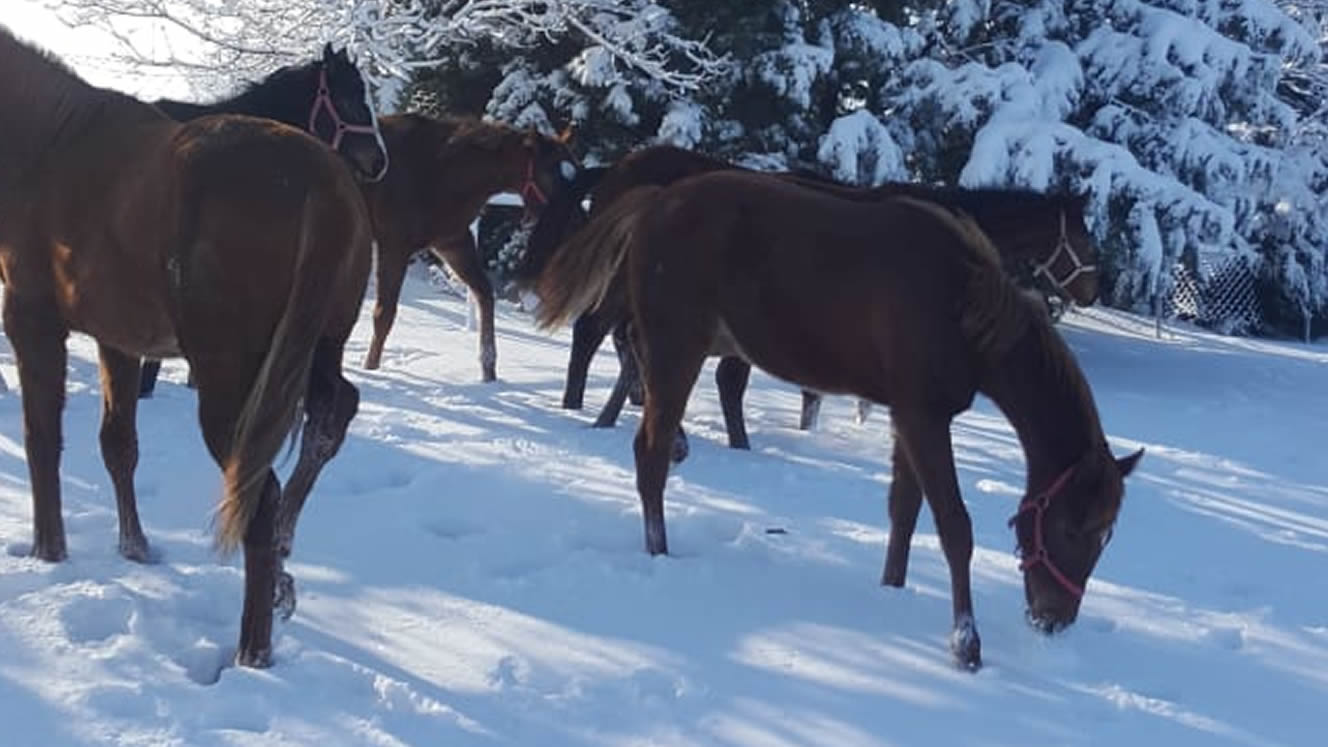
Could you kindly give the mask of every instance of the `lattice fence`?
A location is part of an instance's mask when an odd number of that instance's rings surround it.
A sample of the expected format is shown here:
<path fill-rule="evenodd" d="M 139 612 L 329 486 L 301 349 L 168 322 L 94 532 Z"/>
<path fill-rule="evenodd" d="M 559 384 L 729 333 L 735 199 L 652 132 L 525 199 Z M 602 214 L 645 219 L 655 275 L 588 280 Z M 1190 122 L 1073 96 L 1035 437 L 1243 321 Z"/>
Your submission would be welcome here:
<path fill-rule="evenodd" d="M 1262 321 L 1257 292 L 1257 265 L 1248 256 L 1225 253 L 1200 253 L 1194 269 L 1183 263 L 1176 265 L 1173 271 L 1173 284 L 1162 309 L 1164 318 L 1191 322 L 1227 334 L 1244 334 L 1258 331 Z"/>

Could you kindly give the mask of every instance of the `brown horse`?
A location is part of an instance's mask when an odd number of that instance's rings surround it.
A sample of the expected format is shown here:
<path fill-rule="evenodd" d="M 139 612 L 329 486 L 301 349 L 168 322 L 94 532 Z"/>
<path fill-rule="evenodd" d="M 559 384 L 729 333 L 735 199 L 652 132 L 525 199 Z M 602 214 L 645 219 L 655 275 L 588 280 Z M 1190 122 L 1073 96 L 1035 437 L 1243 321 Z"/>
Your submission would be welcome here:
<path fill-rule="evenodd" d="M 383 181 L 364 185 L 378 247 L 377 284 L 373 339 L 364 364 L 369 370 L 379 368 L 385 341 L 393 323 L 408 262 L 413 253 L 426 247 L 451 267 L 472 292 L 480 310 L 480 362 L 483 381 L 496 380 L 496 349 L 494 337 L 494 291 L 480 260 L 469 227 L 490 197 L 505 190 L 520 193 L 529 214 L 538 210 L 560 183 L 574 176 L 578 163 L 567 145 L 570 130 L 555 138 L 471 118 L 432 118 L 414 114 L 382 117 L 378 123 L 393 164 Z"/>
<path fill-rule="evenodd" d="M 856 201 L 873 203 L 902 195 L 924 199 L 972 216 L 998 247 L 1006 269 L 1014 274 L 1025 263 L 1032 266 L 1031 272 L 1066 302 L 1089 306 L 1097 297 L 1096 249 L 1084 223 L 1084 199 L 1017 190 L 947 188 L 893 181 L 870 189 L 855 188 L 800 173 L 786 172 L 775 176 L 806 187 Z M 737 169 L 724 161 L 673 146 L 655 146 L 634 151 L 610 168 L 585 169 L 565 190 L 554 194 L 529 240 L 526 265 L 519 274 L 527 277 L 536 274 L 571 226 L 583 220 L 580 204 L 588 192 L 593 195 L 591 218 L 636 187 L 648 185 L 664 186 L 695 174 Z M 563 403 L 564 408 L 580 409 L 590 361 L 603 338 L 612 328 L 622 368 L 612 393 L 594 426 L 612 428 L 632 388 L 638 384 L 635 360 L 627 354 L 627 306 L 621 284 L 614 284 L 602 305 L 576 319 Z M 723 357 L 715 374 L 730 444 L 734 448 L 750 448 L 741 406 L 751 367 L 738 356 Z M 801 428 L 809 429 L 819 408 L 820 395 L 805 389 Z M 685 436 L 680 432 L 675 457 L 680 460 L 687 454 Z"/>
<path fill-rule="evenodd" d="M 343 157 L 359 178 L 371 181 L 381 179 L 388 167 L 387 152 L 376 127 L 376 113 L 363 74 L 345 50 L 336 51 L 326 43 L 321 57 L 304 64 L 283 67 L 227 98 L 207 104 L 200 104 L 163 99 L 151 103 L 179 122 L 216 114 L 242 114 L 270 119 L 304 129 L 325 142 Z M 160 368 L 160 360 L 143 361 L 140 397 L 152 397 Z M 187 385 L 194 386 L 192 374 Z"/>
<path fill-rule="evenodd" d="M 137 514 L 133 477 L 138 457 L 136 415 L 140 357 L 185 356 L 197 377 L 200 425 L 209 452 L 224 473 L 216 539 L 221 549 L 245 548 L 245 595 L 237 663 L 262 667 L 270 662 L 274 597 L 280 594 L 285 608 L 293 603 L 293 584 L 280 566 L 291 545 L 298 514 L 321 468 L 337 451 L 358 405 L 358 392 L 341 374 L 342 351 L 363 299 L 371 257 L 371 234 L 362 198 L 353 177 L 331 150 L 305 133 L 275 122 L 234 115 L 207 117 L 179 125 L 145 102 L 87 85 L 68 69 L 0 29 L 0 207 L 0 258 L 5 286 L 3 319 L 17 362 L 22 392 L 25 446 L 34 500 L 34 556 L 52 562 L 66 558 L 59 471 L 67 358 L 66 340 L 71 330 L 86 333 L 98 341 L 104 410 L 99 443 L 118 501 L 120 553 L 141 562 L 151 557 Z M 306 418 L 298 463 L 283 494 L 271 465 L 304 414 Z"/>
<path fill-rule="evenodd" d="M 1028 495 L 1015 518 L 1030 619 L 1048 633 L 1075 620 L 1084 588 L 1118 516 L 1127 476 L 1143 452 L 1118 460 L 1111 456 L 1087 382 L 1048 318 L 1000 271 L 997 253 L 974 223 L 929 202 L 903 197 L 867 204 L 816 192 L 767 175 L 730 171 L 697 175 L 665 188 L 641 186 L 620 198 L 560 246 L 536 281 L 538 323 L 556 326 L 595 306 L 613 283 L 627 279 L 645 391 L 644 413 L 634 447 L 648 553 L 667 553 L 662 494 L 673 440 L 703 361 L 710 352 L 737 354 L 780 378 L 821 391 L 852 394 L 890 406 L 895 437 L 889 506 L 891 529 L 882 583 L 903 585 L 910 542 L 923 495 L 931 508 L 951 574 L 954 620 L 951 647 L 962 666 L 980 666 L 980 643 L 973 617 L 970 587 L 971 525 L 959 492 L 949 427 L 952 418 L 968 409 L 978 391 L 995 401 L 1015 427 L 1028 462 Z"/>

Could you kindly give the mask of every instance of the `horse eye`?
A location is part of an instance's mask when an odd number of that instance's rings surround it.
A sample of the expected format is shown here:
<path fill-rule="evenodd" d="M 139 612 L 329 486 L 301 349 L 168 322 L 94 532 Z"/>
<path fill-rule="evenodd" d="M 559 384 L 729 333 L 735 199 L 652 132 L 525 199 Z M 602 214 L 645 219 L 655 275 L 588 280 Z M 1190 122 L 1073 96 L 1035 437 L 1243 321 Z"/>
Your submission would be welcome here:
<path fill-rule="evenodd" d="M 576 175 L 576 169 L 575 165 L 568 161 L 562 161 L 559 165 L 560 173 L 564 181 L 572 181 Z"/>

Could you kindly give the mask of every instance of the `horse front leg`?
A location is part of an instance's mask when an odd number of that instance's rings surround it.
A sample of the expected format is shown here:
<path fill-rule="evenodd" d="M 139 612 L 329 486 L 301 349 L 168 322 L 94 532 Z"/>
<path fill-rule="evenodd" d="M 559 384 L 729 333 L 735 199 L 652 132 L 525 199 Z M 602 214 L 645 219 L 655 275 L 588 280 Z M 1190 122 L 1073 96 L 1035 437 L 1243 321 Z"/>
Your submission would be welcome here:
<path fill-rule="evenodd" d="M 116 496 L 119 525 L 119 552 L 124 558 L 137 562 L 147 562 L 150 558 L 149 547 L 140 524 L 135 495 L 134 476 L 139 456 L 136 428 L 136 412 L 142 376 L 138 358 L 99 344 L 99 356 L 103 401 L 103 411 L 100 432 L 100 445 L 104 464 L 111 477 Z"/>
<path fill-rule="evenodd" d="M 28 300 L 6 287 L 3 312 L 4 328 L 13 348 L 18 369 L 24 422 L 24 444 L 33 497 L 34 540 L 31 555 L 49 562 L 63 561 L 68 555 L 63 521 L 59 467 L 62 444 L 62 415 L 65 399 L 68 330 L 54 301 Z"/>
<path fill-rule="evenodd" d="M 948 416 L 939 417 L 928 413 L 892 412 L 892 417 L 901 441 L 933 514 L 943 552 L 950 570 L 953 613 L 953 626 L 950 642 L 951 651 L 961 667 L 975 671 L 981 667 L 981 645 L 972 605 L 970 566 L 973 547 L 971 520 L 962 502 L 954 462 Z"/>

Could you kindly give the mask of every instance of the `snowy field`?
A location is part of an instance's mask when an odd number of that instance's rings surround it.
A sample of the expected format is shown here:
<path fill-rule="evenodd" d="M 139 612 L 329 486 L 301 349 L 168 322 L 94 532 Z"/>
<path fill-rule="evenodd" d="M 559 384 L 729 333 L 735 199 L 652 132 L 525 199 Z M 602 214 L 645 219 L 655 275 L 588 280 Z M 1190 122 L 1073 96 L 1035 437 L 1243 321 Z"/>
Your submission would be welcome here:
<path fill-rule="evenodd" d="M 160 562 L 140 567 L 117 557 L 113 492 L 97 451 L 98 390 L 93 348 L 86 338 L 73 339 L 63 474 L 71 560 L 54 566 L 27 559 L 31 513 L 17 395 L 0 396 L 0 663 L 3 744 L 620 745 L 1318 745 L 1328 697 L 1328 349 L 1176 332 L 1159 342 L 1145 320 L 1099 309 L 1071 316 L 1061 327 L 1090 378 L 1116 452 L 1146 445 L 1114 538 L 1090 584 L 1079 622 L 1064 634 L 1045 639 L 1026 626 L 1013 536 L 1005 525 L 1023 485 L 1022 457 L 1010 428 L 986 400 L 955 424 L 960 476 L 976 529 L 975 600 L 987 667 L 973 676 L 950 666 L 948 576 L 928 514 L 921 521 L 906 590 L 881 589 L 890 430 L 883 410 L 858 427 L 849 399 L 827 399 L 818 432 L 797 432 L 798 391 L 757 373 L 747 403 L 753 453 L 727 450 L 709 364 L 687 415 L 693 455 L 670 479 L 667 501 L 672 558 L 645 555 L 629 445 L 639 413 L 630 407 L 616 431 L 587 428 L 616 371 L 608 345 L 594 364 L 585 413 L 559 410 L 569 334 L 541 335 L 510 305 L 499 310 L 499 383 L 481 385 L 465 304 L 412 277 L 381 372 L 359 370 L 369 331 L 368 305 L 349 348 L 350 376 L 364 394 L 361 415 L 305 510 L 291 566 L 300 591 L 298 612 L 275 633 L 276 664 L 263 672 L 224 667 L 237 637 L 241 584 L 238 556 L 221 562 L 211 552 L 208 519 L 220 480 L 202 445 L 181 363 L 167 363 L 156 397 L 140 409 L 139 505 Z M 13 357 L 4 344 L 0 371 L 14 383 Z"/>

